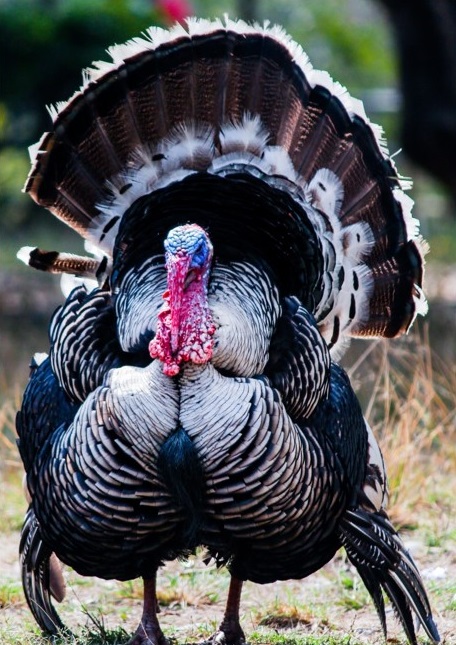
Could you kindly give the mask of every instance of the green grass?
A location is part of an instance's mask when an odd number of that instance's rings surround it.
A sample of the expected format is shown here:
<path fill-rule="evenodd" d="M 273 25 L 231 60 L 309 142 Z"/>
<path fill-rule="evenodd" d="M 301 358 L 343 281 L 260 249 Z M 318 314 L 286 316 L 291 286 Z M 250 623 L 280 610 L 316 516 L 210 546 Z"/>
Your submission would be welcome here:
<path fill-rule="evenodd" d="M 23 523 L 24 516 L 27 506 L 22 488 L 22 470 L 10 469 L 3 478 L 1 495 L 0 500 L 0 516 L 2 520 L 0 524 L 0 533 L 8 533 L 20 530 Z"/>
<path fill-rule="evenodd" d="M 283 635 L 272 632 L 261 632 L 252 632 L 247 639 L 253 645 L 361 645 L 360 641 L 350 636 L 339 637 L 335 636 L 311 636 Z M 125 645 L 129 636 L 123 629 L 100 631 L 87 629 L 75 636 L 67 636 L 57 637 L 52 640 L 53 645 Z M 3 645 L 49 645 L 49 640 L 34 634 L 29 637 L 4 636 L 8 640 L 2 640 Z M 166 634 L 170 641 L 170 645 L 184 645 L 184 641 L 178 641 Z M 3 635 L 0 630 L 0 638 Z"/>
<path fill-rule="evenodd" d="M 316 636 L 310 635 L 306 636 L 302 636 L 290 634 L 284 635 L 271 632 L 264 633 L 260 632 L 254 632 L 248 636 L 250 643 L 258 645 L 357 645 L 361 642 L 351 636 L 345 636 L 341 637 L 324 635 L 325 636 Z"/>
<path fill-rule="evenodd" d="M 32 633 L 28 636 L 3 633 L 0 628 L 0 634 L 1 642 L 5 645 L 48 645 L 52 642 L 53 645 L 124 645 L 128 640 L 129 636 L 125 630 L 121 628 L 115 630 L 93 629 L 88 629 L 82 630 L 80 634 L 55 637 L 51 641 L 38 633 Z"/>
<path fill-rule="evenodd" d="M 0 583 L 0 609 L 13 605 L 18 604 L 23 602 L 23 598 L 22 587 L 18 580 L 13 580 L 9 579 L 5 581 Z"/>

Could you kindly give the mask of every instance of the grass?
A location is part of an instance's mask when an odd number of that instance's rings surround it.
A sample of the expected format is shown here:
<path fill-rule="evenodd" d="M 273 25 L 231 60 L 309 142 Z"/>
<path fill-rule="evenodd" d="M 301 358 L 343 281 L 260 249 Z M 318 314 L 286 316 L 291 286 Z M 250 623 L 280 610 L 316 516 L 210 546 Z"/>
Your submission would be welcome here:
<path fill-rule="evenodd" d="M 456 585 L 456 503 L 454 497 L 454 474 L 456 470 L 456 369 L 431 353 L 425 330 L 396 343 L 374 342 L 363 348 L 349 368 L 350 377 L 360 393 L 369 421 L 380 441 L 389 473 L 391 493 L 390 513 L 395 524 L 408 529 L 405 535 L 423 571 L 430 570 L 426 583 L 446 645 L 456 642 Z M 372 603 L 362 583 L 341 552 L 326 568 L 305 580 L 261 586 L 247 584 L 242 603 L 242 622 L 250 643 L 261 645 L 379 645 L 384 642 Z M 19 529 L 25 507 L 21 486 L 22 472 L 15 445 L 14 414 L 19 401 L 16 387 L 4 393 L 0 414 L 0 541 L 0 555 L 4 545 L 13 544 L 8 563 L 12 570 L 0 573 L 0 642 L 6 645 L 45 645 L 26 606 L 14 567 Z M 142 586 L 139 581 L 119 583 L 82 578 L 67 571 L 68 596 L 59 611 L 67 624 L 77 627 L 75 636 L 67 635 L 55 640 L 55 645 L 118 645 L 126 642 L 140 616 Z M 164 631 L 173 643 L 197 642 L 212 635 L 221 618 L 229 580 L 226 572 L 204 566 L 199 558 L 191 558 L 185 563 L 171 563 L 161 572 L 159 580 L 159 600 Z M 400 630 L 393 631 L 395 645 L 406 643 Z"/>
<path fill-rule="evenodd" d="M 363 382 L 365 390 L 371 392 L 365 404 L 366 416 L 381 446 L 388 472 L 390 492 L 390 513 L 397 525 L 412 528 L 418 523 L 422 526 L 422 514 L 431 521 L 431 526 L 439 536 L 449 527 L 446 522 L 455 509 L 453 481 L 456 462 L 456 443 L 455 439 L 456 415 L 456 370 L 454 365 L 447 364 L 431 351 L 426 326 L 422 331 L 396 342 L 391 346 L 384 341 L 378 341 L 369 346 L 348 371 L 353 384 Z"/>
<path fill-rule="evenodd" d="M 350 636 L 343 637 L 327 636 L 302 636 L 290 634 L 285 636 L 277 633 L 273 633 L 258 631 L 254 631 L 249 636 L 249 642 L 254 645 L 361 645 L 361 642 Z M 64 636 L 53 639 L 53 645 L 123 645 L 128 639 L 128 635 L 126 631 L 121 628 L 114 630 L 85 629 L 79 636 Z M 34 634 L 27 638 L 11 636 L 7 641 L 1 641 L 10 645 L 49 645 L 49 641 L 36 634 Z M 166 634 L 172 645 L 176 645 L 175 639 Z"/>
<path fill-rule="evenodd" d="M 249 642 L 261 645 L 356 645 L 361 642 L 350 636 L 339 637 L 324 635 L 326 636 L 309 636 L 289 635 L 265 633 L 258 632 L 254 632 L 249 635 Z"/>
<path fill-rule="evenodd" d="M 0 609 L 5 607 L 14 605 L 22 602 L 23 598 L 22 591 L 22 586 L 18 580 L 11 580 L 9 579 L 4 582 L 0 582 Z"/>

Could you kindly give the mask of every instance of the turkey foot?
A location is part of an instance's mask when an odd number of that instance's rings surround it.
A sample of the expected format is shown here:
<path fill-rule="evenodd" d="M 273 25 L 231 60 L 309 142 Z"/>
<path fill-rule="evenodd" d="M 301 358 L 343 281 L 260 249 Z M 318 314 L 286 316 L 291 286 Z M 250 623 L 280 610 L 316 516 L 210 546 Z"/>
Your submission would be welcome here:
<path fill-rule="evenodd" d="M 230 585 L 228 595 L 224 617 L 217 631 L 212 638 L 204 642 L 204 645 L 245 645 L 245 635 L 240 625 L 239 616 L 239 610 L 241 594 L 243 582 L 237 578 L 231 577 Z"/>
<path fill-rule="evenodd" d="M 144 593 L 143 612 L 140 624 L 131 639 L 129 640 L 127 645 L 168 645 L 168 641 L 165 637 L 160 627 L 157 617 L 156 580 L 156 576 L 150 579 L 144 579 Z"/>
<path fill-rule="evenodd" d="M 165 637 L 160 627 L 156 623 L 142 620 L 135 633 L 132 638 L 128 641 L 127 645 L 169 645 L 169 641 Z"/>
<path fill-rule="evenodd" d="M 223 621 L 218 630 L 208 642 L 211 645 L 244 645 L 246 644 L 244 632 L 240 626 L 239 622 L 235 623 L 233 622 L 229 624 L 225 621 Z"/>

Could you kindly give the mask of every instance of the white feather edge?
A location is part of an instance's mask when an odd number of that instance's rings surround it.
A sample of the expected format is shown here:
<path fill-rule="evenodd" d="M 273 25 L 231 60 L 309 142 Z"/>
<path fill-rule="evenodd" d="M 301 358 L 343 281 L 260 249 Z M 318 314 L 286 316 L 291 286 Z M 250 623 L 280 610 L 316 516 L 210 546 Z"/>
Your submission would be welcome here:
<path fill-rule="evenodd" d="M 271 26 L 269 22 L 249 24 L 241 20 L 234 20 L 225 15 L 223 19 L 210 20 L 198 18 L 187 18 L 186 27 L 178 23 L 169 29 L 165 29 L 153 26 L 146 30 L 142 36 L 130 40 L 123 44 L 117 44 L 107 49 L 112 61 L 96 61 L 83 72 L 83 86 L 67 101 L 63 101 L 47 108 L 55 122 L 59 115 L 79 94 L 84 92 L 92 83 L 97 82 L 110 72 L 119 68 L 129 59 L 143 52 L 154 50 L 178 38 L 189 38 L 206 35 L 222 30 L 230 31 L 242 35 L 251 35 L 255 34 L 272 38 L 283 45 L 290 53 L 294 61 L 302 70 L 311 86 L 322 85 L 339 99 L 351 117 L 358 116 L 372 128 L 379 147 L 384 155 L 388 158 L 388 152 L 383 137 L 383 131 L 381 127 L 370 122 L 366 115 L 362 102 L 352 97 L 346 88 L 339 83 L 334 81 L 326 71 L 314 69 L 302 47 L 287 34 L 283 28 L 277 25 Z"/>
<path fill-rule="evenodd" d="M 414 202 L 403 190 L 397 188 L 393 190 L 394 199 L 400 204 L 406 228 L 408 240 L 413 240 L 420 255 L 423 265 L 423 272 L 425 265 L 425 257 L 429 251 L 429 245 L 420 234 L 420 225 L 419 220 L 413 217 L 412 210 Z M 415 284 L 413 297 L 415 308 L 414 314 L 406 331 L 410 330 L 417 315 L 425 316 L 428 312 L 428 303 L 423 291 L 419 286 Z"/>
<path fill-rule="evenodd" d="M 31 254 L 37 247 L 28 246 L 24 246 L 19 249 L 16 254 L 17 259 L 18 259 L 24 263 L 24 264 L 29 265 L 30 257 Z"/>
<path fill-rule="evenodd" d="M 48 110 L 54 122 L 58 119 L 63 110 L 92 84 L 101 80 L 106 74 L 118 69 L 129 59 L 146 51 L 154 50 L 179 38 L 190 38 L 224 30 L 245 35 L 256 34 L 272 38 L 284 46 L 290 53 L 294 61 L 302 70 L 311 86 L 322 85 L 338 98 L 352 119 L 356 116 L 362 119 L 372 130 L 382 155 L 391 161 L 383 136 L 383 131 L 381 127 L 371 122 L 366 115 L 362 102 L 352 97 L 344 86 L 333 80 L 326 71 L 314 69 L 302 47 L 287 34 L 283 28 L 277 25 L 271 26 L 269 22 L 249 24 L 241 20 L 234 20 L 225 15 L 223 19 L 212 20 L 196 18 L 187 18 L 186 27 L 178 23 L 169 29 L 165 29 L 153 26 L 146 30 L 142 36 L 130 40 L 123 44 L 117 44 L 108 49 L 112 61 L 97 61 L 83 72 L 83 86 L 66 101 L 59 102 L 54 106 L 48 106 Z M 32 162 L 39 156 L 40 148 L 39 144 L 29 148 Z M 399 178 L 401 188 L 405 190 L 409 187 Z"/>
<path fill-rule="evenodd" d="M 283 28 L 277 25 L 271 26 L 269 22 L 249 24 L 241 20 L 234 20 L 225 15 L 223 19 L 212 20 L 197 18 L 187 18 L 186 27 L 178 23 L 169 29 L 165 29 L 153 26 L 146 30 L 142 36 L 130 40 L 123 44 L 117 44 L 108 49 L 112 61 L 95 61 L 92 67 L 83 71 L 83 86 L 67 100 L 47 107 L 54 122 L 58 119 L 63 110 L 93 83 L 98 82 L 107 74 L 118 69 L 129 59 L 146 51 L 153 50 L 178 38 L 190 38 L 225 30 L 244 35 L 256 34 L 269 37 L 282 44 L 290 53 L 294 61 L 302 70 L 311 86 L 322 85 L 338 98 L 352 119 L 358 115 L 372 130 L 382 155 L 391 160 L 383 136 L 383 131 L 381 127 L 371 122 L 366 115 L 362 102 L 352 97 L 344 86 L 333 80 L 326 71 L 314 69 L 302 47 L 287 34 Z M 40 145 L 36 144 L 29 149 L 33 163 L 40 153 Z M 409 187 L 400 183 L 402 190 Z"/>
<path fill-rule="evenodd" d="M 112 47 L 108 51 L 111 57 L 111 62 L 98 61 L 83 72 L 83 86 L 66 101 L 47 107 L 55 123 L 63 110 L 92 84 L 101 80 L 107 74 L 118 69 L 129 59 L 146 51 L 151 51 L 176 39 L 207 35 L 224 29 L 236 33 L 246 35 L 256 34 L 274 39 L 287 49 L 295 62 L 302 70 L 311 86 L 321 85 L 338 98 L 351 118 L 358 117 L 370 127 L 382 155 L 395 167 L 384 141 L 382 128 L 368 119 L 361 101 L 352 97 L 344 86 L 334 81 L 326 71 L 314 69 L 302 47 L 288 35 L 282 27 L 266 22 L 262 25 L 256 23 L 251 25 L 241 20 L 233 20 L 225 15 L 223 19 L 210 20 L 190 17 L 184 26 L 178 23 L 169 29 L 150 27 L 142 36 Z M 115 202 L 98 205 L 101 214 L 97 231 L 113 216 L 113 209 L 121 217 L 127 208 L 152 185 L 155 189 L 169 184 L 191 174 L 192 170 L 178 171 L 172 162 L 165 177 L 161 172 L 160 180 L 154 173 L 150 176 L 151 165 L 147 162 L 135 168 L 135 164 L 121 176 L 112 178 L 110 184 L 113 189 L 121 181 L 132 181 L 136 187 L 123 197 L 117 189 Z M 261 138 L 266 158 L 258 161 L 262 171 L 272 174 L 272 169 L 285 171 L 292 181 L 296 181 L 297 175 L 287 157 L 267 146 L 265 133 L 259 118 L 254 115 L 246 115 L 242 122 L 225 128 L 227 140 L 251 136 L 258 143 Z M 419 223 L 411 214 L 412 201 L 403 191 L 410 187 L 410 181 L 398 177 L 399 187 L 392 191 L 403 212 L 409 239 L 416 241 L 423 257 L 428 250 L 419 234 Z M 95 246 L 109 254 L 117 226 L 101 245 L 94 232 L 89 238 Z M 415 301 L 416 313 L 424 314 L 427 310 L 427 304 L 422 291 L 417 286 Z M 32 163 L 39 157 L 45 134 L 40 141 L 29 149 Z M 138 158 L 149 156 L 143 151 L 137 151 Z M 213 164 L 219 167 L 222 163 L 220 159 Z M 248 160 L 240 154 L 239 162 Z M 185 137 L 186 125 L 180 130 Z M 274 165 L 274 155 L 278 161 Z M 251 160 L 251 154 L 246 154 Z"/>

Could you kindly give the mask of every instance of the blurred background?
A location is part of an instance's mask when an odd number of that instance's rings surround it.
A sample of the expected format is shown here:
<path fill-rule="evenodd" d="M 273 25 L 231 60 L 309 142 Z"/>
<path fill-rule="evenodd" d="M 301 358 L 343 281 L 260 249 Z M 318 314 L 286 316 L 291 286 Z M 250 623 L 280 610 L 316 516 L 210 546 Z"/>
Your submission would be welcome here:
<path fill-rule="evenodd" d="M 215 17 L 223 14 L 281 24 L 301 43 L 316 68 L 326 69 L 355 96 L 363 100 L 370 119 L 382 125 L 400 172 L 414 179 L 415 215 L 421 219 L 423 235 L 430 241 L 431 251 L 428 257 L 427 292 L 431 301 L 430 314 L 422 325 L 434 351 L 454 370 L 456 359 L 456 205 L 456 107 L 456 10 L 453 0 L 243 0 L 0 0 L 0 402 L 18 398 L 27 378 L 29 358 L 34 351 L 46 351 L 48 318 L 61 299 L 58 280 L 27 268 L 16 259 L 16 250 L 23 245 L 77 252 L 82 250 L 81 240 L 46 211 L 37 207 L 21 190 L 29 170 L 28 146 L 36 142 L 52 123 L 45 106 L 67 98 L 80 86 L 81 70 L 95 60 L 106 58 L 105 48 L 139 34 L 152 23 L 167 26 L 190 15 Z"/>

